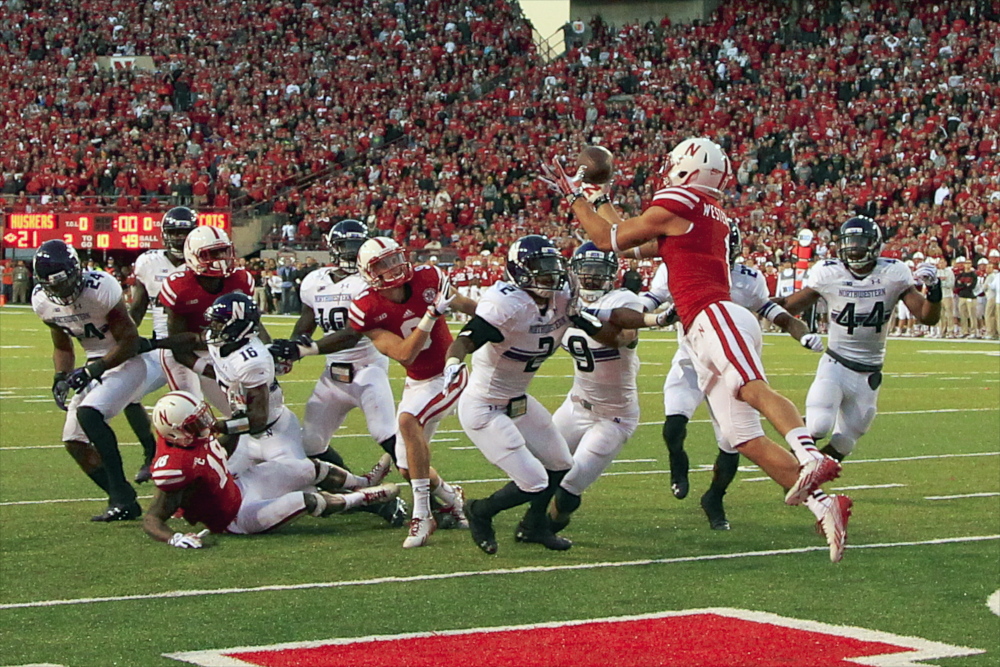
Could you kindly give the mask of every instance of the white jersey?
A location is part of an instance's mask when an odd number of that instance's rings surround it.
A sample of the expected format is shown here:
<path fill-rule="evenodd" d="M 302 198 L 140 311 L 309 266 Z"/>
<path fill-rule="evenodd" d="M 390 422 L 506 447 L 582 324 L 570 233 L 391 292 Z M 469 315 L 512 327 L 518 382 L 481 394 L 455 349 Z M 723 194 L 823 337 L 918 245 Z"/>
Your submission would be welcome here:
<path fill-rule="evenodd" d="M 158 339 L 167 337 L 167 315 L 165 309 L 158 299 L 161 288 L 168 275 L 184 268 L 183 262 L 180 266 L 175 266 L 169 258 L 166 250 L 148 250 L 140 255 L 137 259 L 134 266 L 134 273 L 136 280 L 144 286 L 149 297 L 149 309 L 152 319 L 154 337 Z"/>
<path fill-rule="evenodd" d="M 608 347 L 594 340 L 580 329 L 571 326 L 566 332 L 562 340 L 562 346 L 573 356 L 576 366 L 571 396 L 578 397 L 610 412 L 617 412 L 618 416 L 625 417 L 638 412 L 638 393 L 636 380 L 640 362 L 634 345 L 618 348 Z M 643 301 L 628 289 L 619 289 L 607 293 L 588 307 L 603 309 L 628 308 L 641 313 L 643 309 Z"/>
<path fill-rule="evenodd" d="M 668 275 L 667 268 L 665 263 L 661 263 L 655 272 L 650 282 L 649 290 L 640 294 L 640 297 L 644 310 L 651 312 L 654 311 L 661 306 L 672 302 L 672 297 L 668 285 Z"/>
<path fill-rule="evenodd" d="M 826 260 L 812 268 L 804 286 L 815 290 L 828 302 L 829 332 L 828 348 L 848 360 L 871 365 L 879 365 L 884 361 L 886 339 L 888 332 L 886 325 L 899 299 L 914 283 L 910 270 L 904 263 L 888 258 L 879 258 L 873 271 L 866 277 L 859 279 L 852 274 L 839 259 Z"/>
<path fill-rule="evenodd" d="M 495 327 L 504 337 L 503 341 L 484 345 L 474 353 L 468 390 L 485 399 L 501 402 L 524 395 L 532 378 L 543 362 L 554 353 L 570 323 L 567 315 L 570 293 L 568 286 L 550 299 L 548 308 L 543 313 L 529 293 L 506 282 L 498 282 L 483 292 L 476 310 L 476 315 Z"/>
<path fill-rule="evenodd" d="M 348 327 L 348 310 L 353 300 L 370 287 L 359 275 L 351 275 L 337 281 L 333 267 L 324 267 L 310 272 L 302 283 L 300 289 L 300 299 L 302 304 L 313 309 L 316 322 L 325 334 Z M 362 336 L 358 343 L 350 349 L 327 355 L 327 363 L 346 363 L 368 365 L 379 362 L 384 358 L 367 336 Z"/>
<path fill-rule="evenodd" d="M 123 291 L 117 280 L 108 273 L 101 271 L 84 271 L 82 275 L 82 289 L 78 298 L 71 305 L 63 305 L 53 302 L 40 285 L 36 286 L 32 295 L 32 306 L 34 311 L 45 323 L 58 327 L 79 341 L 84 350 L 88 360 L 99 358 L 110 352 L 117 342 L 111 333 L 107 318 L 108 314 L 122 299 Z"/>
<path fill-rule="evenodd" d="M 209 345 L 208 348 L 219 386 L 226 391 L 233 413 L 245 411 L 247 406 L 246 395 L 249 389 L 263 385 L 268 385 L 270 391 L 268 423 L 272 423 L 281 416 L 283 408 L 283 392 L 275 378 L 274 361 L 266 346 L 255 336 L 246 344 L 224 357 L 221 353 L 222 346 Z"/>

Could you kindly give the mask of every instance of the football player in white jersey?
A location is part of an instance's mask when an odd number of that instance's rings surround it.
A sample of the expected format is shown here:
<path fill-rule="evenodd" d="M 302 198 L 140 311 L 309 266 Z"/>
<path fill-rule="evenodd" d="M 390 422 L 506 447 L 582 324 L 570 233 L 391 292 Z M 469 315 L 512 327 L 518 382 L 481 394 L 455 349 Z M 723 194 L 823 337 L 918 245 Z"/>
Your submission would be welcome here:
<path fill-rule="evenodd" d="M 841 226 L 838 244 L 838 258 L 821 261 L 811 269 L 804 287 L 785 299 L 784 305 L 790 313 L 798 314 L 823 297 L 828 302 L 829 334 L 828 348 L 820 363 L 806 400 L 806 423 L 814 438 L 831 438 L 822 452 L 841 460 L 851 453 L 859 438 L 870 428 L 877 411 L 877 399 L 881 383 L 888 321 L 894 308 L 901 300 L 920 324 L 932 326 L 939 321 L 943 291 L 936 266 L 931 262 L 923 263 L 912 273 L 904 263 L 880 256 L 883 240 L 882 233 L 875 220 L 859 216 L 850 219 Z M 915 288 L 915 280 L 927 288 L 926 298 Z"/>
<path fill-rule="evenodd" d="M 314 354 L 326 353 L 328 344 L 348 345 L 347 349 L 327 354 L 326 365 L 305 407 L 303 443 L 305 455 L 346 468 L 341 455 L 329 445 L 331 437 L 340 427 L 351 410 L 359 407 L 364 413 L 371 436 L 390 456 L 395 457 L 396 435 L 395 405 L 388 374 L 389 360 L 377 350 L 369 339 L 348 326 L 348 310 L 353 300 L 370 286 L 358 275 L 357 260 L 359 248 L 368 238 L 367 228 L 360 221 L 348 219 L 334 224 L 327 237 L 332 265 L 310 272 L 299 288 L 302 310 L 290 340 L 274 340 L 268 348 L 277 361 L 293 362 Z M 366 509 L 379 514 L 395 527 L 406 522 L 406 504 L 401 498 L 389 503 L 370 505 Z M 325 335 L 343 331 L 340 336 L 313 341 L 312 336 L 318 325 Z M 353 343 L 339 342 L 343 336 L 352 336 Z"/>
<path fill-rule="evenodd" d="M 125 478 L 117 438 L 108 421 L 130 404 L 163 385 L 165 380 L 155 355 L 139 354 L 140 338 L 124 304 L 122 289 L 115 278 L 101 271 L 83 271 L 75 250 L 59 239 L 44 242 L 34 255 L 34 273 L 37 284 L 32 296 L 32 309 L 51 329 L 55 374 L 52 392 L 57 405 L 68 412 L 62 438 L 67 449 L 86 474 L 109 495 L 108 509 L 91 520 L 106 522 L 134 519 L 142 515 L 135 491 Z M 79 340 L 87 359 L 86 365 L 76 368 L 72 338 Z M 77 393 L 67 402 L 70 391 Z"/>
<path fill-rule="evenodd" d="M 197 225 L 197 214 L 188 207 L 175 207 L 165 213 L 161 222 L 161 230 L 163 249 L 146 250 L 136 259 L 133 271 L 136 279 L 131 292 L 132 301 L 128 312 L 138 328 L 141 324 L 148 309 L 152 311 L 153 339 L 162 339 L 168 335 L 166 313 L 158 298 L 162 285 L 168 275 L 184 265 L 184 243 L 187 236 Z M 125 407 L 124 413 L 139 436 L 145 455 L 145 462 L 135 478 L 136 482 L 141 483 L 150 480 L 150 467 L 155 450 L 155 442 L 145 409 L 138 402 Z M 163 365 L 176 365 L 168 349 L 157 352 Z"/>
<path fill-rule="evenodd" d="M 576 366 L 573 385 L 565 401 L 553 415 L 553 423 L 566 441 L 573 456 L 573 465 L 556 490 L 552 507 L 550 526 L 555 533 L 567 526 L 571 515 L 580 505 L 582 493 L 606 470 L 639 425 L 639 405 L 636 379 L 639 368 L 637 331 L 610 327 L 598 336 L 603 340 L 596 340 L 582 329 L 572 326 L 565 332 L 561 345 L 573 356 Z M 581 305 L 588 308 L 608 309 L 627 308 L 641 314 L 644 306 L 637 295 L 626 289 L 613 289 L 618 269 L 618 258 L 614 252 L 604 252 L 588 241 L 576 249 L 569 268 L 578 282 Z"/>
<path fill-rule="evenodd" d="M 687 424 L 705 396 L 698 383 L 687 340 L 682 331 L 679 335 L 679 347 L 672 360 L 663 390 L 665 420 L 662 432 L 670 457 L 671 491 L 679 500 L 685 498 L 689 491 L 689 458 L 684 449 Z M 766 281 L 761 273 L 737 262 L 742 248 L 741 236 L 737 225 L 733 224 L 730 231 L 729 248 L 731 300 L 775 324 L 813 352 L 823 351 L 822 339 L 816 334 L 810 333 L 803 322 L 791 316 L 785 309 L 769 300 Z M 707 516 L 711 527 L 716 530 L 730 530 L 722 499 L 737 472 L 739 457 L 738 451 L 715 431 L 719 450 L 714 466 L 712 483 L 701 499 L 701 505 Z M 660 266 L 649 291 L 641 295 L 645 310 L 652 310 L 671 300 L 667 284 L 666 264 Z"/>
<path fill-rule="evenodd" d="M 473 317 L 448 349 L 445 373 L 448 388 L 466 377 L 464 358 L 473 352 L 472 370 L 458 404 L 458 417 L 467 435 L 488 460 L 506 473 L 513 480 L 487 498 L 467 502 L 465 508 L 474 542 L 487 554 L 496 553 L 498 547 L 492 524 L 493 517 L 500 512 L 529 502 L 529 507 L 516 532 L 516 540 L 540 543 L 552 550 L 570 549 L 572 542 L 552 532 L 547 516 L 549 501 L 574 463 L 569 448 L 542 404 L 525 392 L 540 365 L 554 353 L 569 325 L 574 306 L 565 263 L 558 249 L 545 236 L 529 235 L 513 243 L 508 254 L 506 281 L 497 282 L 483 293 Z"/>

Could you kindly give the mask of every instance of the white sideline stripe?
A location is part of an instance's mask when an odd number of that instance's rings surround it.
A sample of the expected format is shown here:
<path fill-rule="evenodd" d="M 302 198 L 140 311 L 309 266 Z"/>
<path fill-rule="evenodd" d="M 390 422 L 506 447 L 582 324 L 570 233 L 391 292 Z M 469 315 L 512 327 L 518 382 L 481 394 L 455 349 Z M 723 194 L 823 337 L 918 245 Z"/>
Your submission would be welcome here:
<path fill-rule="evenodd" d="M 531 566 L 396 577 L 382 577 L 364 580 L 307 583 L 300 584 L 269 585 L 253 587 L 170 591 L 150 594 L 50 600 L 2 604 L 0 610 L 52 607 L 109 602 L 180 598 L 214 595 L 318 589 L 420 582 L 486 576 L 586 570 L 737 559 L 752 557 L 790 555 L 822 551 L 827 552 L 829 547 L 824 545 L 774 550 L 767 550 L 627 561 L 609 561 L 593 563 L 551 566 Z M 1000 534 L 941 538 L 921 541 L 848 545 L 849 549 L 870 549 L 980 542 L 1000 539 Z"/>
<path fill-rule="evenodd" d="M 205 667 L 245 667 L 252 664 L 231 656 L 237 653 L 291 650 L 446 636 L 460 636 L 555 628 L 570 628 L 581 625 L 600 624 L 613 624 L 690 616 L 713 615 L 766 625 L 794 629 L 817 634 L 879 643 L 893 647 L 903 647 L 908 651 L 872 655 L 843 661 L 882 667 L 919 667 L 927 661 L 950 657 L 961 657 L 985 653 L 985 650 L 936 642 L 913 636 L 903 636 L 860 627 L 835 625 L 809 620 L 785 617 L 769 612 L 723 607 L 712 607 L 612 617 L 546 622 L 512 626 L 496 626 L 451 630 L 420 632 L 282 643 L 278 644 L 168 653 L 163 653 L 164 657 Z"/>
<path fill-rule="evenodd" d="M 897 483 L 889 483 L 891 484 L 869 485 L 843 486 L 841 487 L 832 487 L 832 490 L 839 491 L 853 490 L 872 489 L 892 488 L 905 487 L 905 484 Z"/>
<path fill-rule="evenodd" d="M 1000 456 L 1000 452 L 981 452 L 983 453 L 931 455 L 877 459 L 864 459 L 852 460 L 845 462 L 852 464 L 861 463 L 904 462 L 914 460 L 919 460 L 949 458 L 964 458 L 990 456 Z M 84 502 L 90 502 L 104 500 L 103 498 L 82 498 L 78 499 L 65 499 L 0 502 L 0 506 L 33 505 L 53 503 Z M 607 477 L 618 476 L 670 474 L 670 469 L 654 469 L 633 471 L 605 472 L 602 476 Z M 451 480 L 452 483 L 463 484 L 508 482 L 510 478 L 485 478 L 483 479 Z M 693 467 L 690 472 L 710 472 L 714 467 L 710 464 L 701 464 Z M 754 482 L 771 480 L 769 476 L 752 478 L 740 478 L 744 482 Z M 758 472 L 759 468 L 755 466 L 742 467 L 738 469 L 743 472 Z M 475 449 L 475 447 L 453 447 L 449 449 Z M 846 488 L 882 488 L 875 486 L 871 487 L 842 487 Z M 973 497 L 971 496 L 950 496 L 945 498 Z M 153 496 L 140 496 L 140 499 L 147 499 Z"/>
<path fill-rule="evenodd" d="M 918 414 L 958 413 L 973 412 L 996 412 L 996 408 L 947 408 L 949 409 L 901 411 L 879 413 L 879 416 L 907 415 Z M 0 451 L 30 450 L 41 449 L 63 449 L 63 444 L 57 445 L 41 445 L 10 447 L 0 447 Z M 368 433 L 347 433 L 345 434 L 334 434 L 331 438 L 371 438 Z M 436 434 L 464 434 L 464 429 L 437 430 Z M 663 421 L 652 421 L 648 422 L 639 422 L 638 427 L 651 426 L 661 426 Z M 705 424 L 712 423 L 709 419 L 689 420 L 689 424 Z M 138 446 L 139 442 L 118 443 L 121 446 Z M 879 459 L 880 461 L 899 460 L 911 460 L 909 459 Z M 448 440 L 440 439 L 431 442 L 439 442 Z M 851 460 L 852 464 L 861 461 Z M 554 398 L 564 396 L 560 394 Z M 937 458 L 935 455 L 930 458 Z"/>
<path fill-rule="evenodd" d="M 946 500 L 970 498 L 991 497 L 1000 496 L 1000 492 L 981 492 L 979 493 L 975 493 L 955 495 L 939 496 L 926 496 L 924 500 Z"/>

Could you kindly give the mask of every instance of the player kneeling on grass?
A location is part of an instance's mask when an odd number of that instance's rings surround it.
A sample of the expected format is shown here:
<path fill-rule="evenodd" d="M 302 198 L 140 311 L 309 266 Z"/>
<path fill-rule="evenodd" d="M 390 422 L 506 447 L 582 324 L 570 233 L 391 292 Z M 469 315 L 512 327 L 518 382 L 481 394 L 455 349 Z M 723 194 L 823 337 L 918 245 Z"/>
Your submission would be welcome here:
<path fill-rule="evenodd" d="M 160 438 L 152 470 L 152 478 L 156 486 L 154 498 L 143 520 L 143 528 L 150 537 L 178 548 L 201 548 L 203 534 L 174 532 L 166 522 L 177 510 L 182 509 L 186 521 L 192 525 L 202 523 L 213 533 L 254 534 L 272 530 L 306 513 L 321 518 L 373 503 L 383 503 L 398 496 L 398 486 L 392 483 L 337 493 L 350 477 L 347 471 L 322 461 L 286 458 L 257 463 L 242 471 L 237 479 L 230 473 L 227 463 L 229 453 L 215 437 L 216 421 L 209 405 L 188 392 L 176 391 L 165 394 L 154 406 L 153 423 Z"/>

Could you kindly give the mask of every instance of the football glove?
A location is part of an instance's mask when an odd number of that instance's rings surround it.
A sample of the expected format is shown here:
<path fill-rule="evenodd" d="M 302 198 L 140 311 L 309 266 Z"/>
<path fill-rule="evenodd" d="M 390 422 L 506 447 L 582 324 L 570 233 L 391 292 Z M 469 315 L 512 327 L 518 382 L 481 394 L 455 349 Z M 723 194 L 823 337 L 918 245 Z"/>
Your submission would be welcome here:
<path fill-rule="evenodd" d="M 919 265 L 914 272 L 914 278 L 927 287 L 934 287 L 940 280 L 937 274 L 937 268 L 935 264 L 931 262 L 924 262 Z"/>
<path fill-rule="evenodd" d="M 663 327 L 672 325 L 680 321 L 675 307 L 672 305 L 655 314 L 656 316 L 655 322 L 657 327 Z"/>
<path fill-rule="evenodd" d="M 66 380 L 67 383 L 72 390 L 79 392 L 86 388 L 92 381 L 97 380 L 99 381 L 105 369 L 105 363 L 101 360 L 97 360 L 83 367 L 77 369 L 70 373 Z"/>
<path fill-rule="evenodd" d="M 581 183 L 582 191 L 588 202 L 595 206 L 599 205 L 598 200 L 602 200 L 607 197 L 610 201 L 610 184 L 595 184 Z M 606 202 L 602 201 L 599 203 L 602 204 Z"/>
<path fill-rule="evenodd" d="M 318 354 L 318 344 L 306 335 L 301 334 L 290 340 L 286 339 L 277 339 L 272 341 L 268 348 L 272 356 L 278 361 L 287 361 L 291 362 L 298 361 L 305 356 L 310 356 Z"/>
<path fill-rule="evenodd" d="M 821 336 L 816 333 L 809 333 L 801 337 L 800 342 L 803 347 L 815 352 L 822 352 L 824 349 L 824 345 Z"/>
<path fill-rule="evenodd" d="M 58 407 L 63 411 L 68 411 L 67 400 L 71 388 L 66 380 L 67 376 L 66 373 L 59 372 L 54 375 L 52 390 L 53 397 Z"/>
<path fill-rule="evenodd" d="M 191 533 L 186 534 L 178 532 L 173 535 L 168 542 L 170 546 L 187 549 L 198 549 L 204 547 L 201 538 L 206 531 L 197 534 Z"/>
<path fill-rule="evenodd" d="M 468 380 L 468 368 L 466 363 L 462 362 L 457 364 L 453 363 L 445 367 L 443 374 L 445 385 L 444 393 L 450 393 L 454 391 L 461 392 L 467 384 Z"/>
<path fill-rule="evenodd" d="M 434 302 L 428 306 L 427 313 L 432 317 L 437 318 L 449 312 L 451 304 L 457 296 L 457 292 L 449 297 L 451 290 L 450 283 L 445 283 L 444 287 L 438 294 Z"/>
<path fill-rule="evenodd" d="M 580 167 L 575 178 L 568 175 L 556 157 L 551 166 L 542 163 L 541 169 L 544 176 L 537 177 L 552 190 L 568 200 L 571 205 L 577 199 L 586 196 L 581 185 L 585 167 Z"/>

